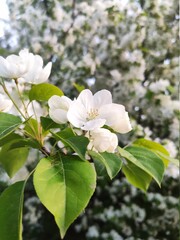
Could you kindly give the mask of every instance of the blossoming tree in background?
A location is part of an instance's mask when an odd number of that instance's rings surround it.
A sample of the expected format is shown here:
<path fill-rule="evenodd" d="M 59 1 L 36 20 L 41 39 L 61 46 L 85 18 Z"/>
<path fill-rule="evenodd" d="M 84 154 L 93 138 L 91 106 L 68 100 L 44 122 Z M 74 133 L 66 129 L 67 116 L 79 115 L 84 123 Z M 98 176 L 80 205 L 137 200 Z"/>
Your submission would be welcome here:
<path fill-rule="evenodd" d="M 76 95 L 73 83 L 80 84 L 90 87 L 96 91 L 105 88 L 112 92 L 115 102 L 122 102 L 130 112 L 133 119 L 132 123 L 135 127 L 133 132 L 133 136 L 145 136 L 151 139 L 155 139 L 159 142 L 169 146 L 172 154 L 177 153 L 178 135 L 178 114 L 179 104 L 177 100 L 178 96 L 178 55 L 179 43 L 177 42 L 178 30 L 178 0 L 168 1 L 139 1 L 115 1 L 98 0 L 92 1 L 62 1 L 48 0 L 40 1 L 36 0 L 22 1 L 17 2 L 13 0 L 8 0 L 11 24 L 9 25 L 10 31 L 6 31 L 5 39 L 2 43 L 3 48 L 9 49 L 9 52 L 14 52 L 23 47 L 28 47 L 34 52 L 44 56 L 45 61 L 53 61 L 53 70 L 51 76 L 51 81 L 60 87 L 67 94 L 73 97 Z M 126 135 L 119 140 L 125 145 L 128 141 Z"/>
<path fill-rule="evenodd" d="M 43 59 L 38 55 L 34 55 L 27 50 L 23 50 L 17 55 L 11 55 L 6 58 L 0 57 L 1 66 L 0 73 L 2 90 L 9 100 L 2 98 L 2 103 L 0 117 L 0 142 L 1 146 L 0 155 L 0 160 L 9 177 L 13 177 L 16 172 L 24 165 L 30 149 L 38 149 L 44 155 L 36 166 L 24 181 L 18 181 L 5 190 L 0 197 L 1 223 L 0 235 L 1 239 L 22 239 L 22 212 L 24 189 L 29 177 L 33 173 L 34 186 L 39 199 L 49 211 L 53 214 L 62 238 L 71 224 L 86 207 L 95 190 L 97 176 L 107 175 L 112 179 L 117 175 L 121 168 L 129 182 L 144 191 L 148 189 L 150 183 L 153 179 L 160 185 L 166 168 L 169 162 L 177 164 L 176 160 L 171 158 L 165 148 L 159 144 L 145 139 L 139 139 L 124 148 L 119 147 L 116 133 L 124 134 L 132 130 L 128 114 L 123 105 L 112 103 L 112 94 L 107 90 L 101 90 L 94 94 L 88 89 L 82 90 L 77 99 L 71 100 L 63 94 L 62 90 L 49 83 L 45 83 L 50 75 L 51 63 L 48 63 L 43 69 Z M 36 108 L 35 102 L 43 106 L 45 110 L 41 116 Z M 8 82 L 13 86 L 10 93 L 7 86 Z M 15 100 L 13 93 L 18 96 L 19 101 Z M 13 225 L 13 229 L 9 232 L 9 225 Z M 12 103 L 15 113 L 11 114 Z M 49 118 L 48 116 L 47 100 L 49 107 Z M 32 112 L 28 109 L 32 104 Z"/>
<path fill-rule="evenodd" d="M 31 147 L 37 148 L 47 156 L 54 146 L 55 151 L 60 148 L 64 154 L 76 153 L 83 154 L 72 147 L 72 143 L 64 140 L 68 133 L 72 137 L 89 139 L 85 148 L 88 152 L 89 162 L 93 159 L 99 174 L 105 173 L 101 164 L 105 165 L 106 170 L 111 177 L 115 176 L 107 164 L 105 151 L 109 154 L 117 154 L 117 137 L 120 146 L 131 144 L 155 149 L 166 155 L 167 151 L 161 148 L 159 144 L 163 144 L 170 153 L 171 157 L 176 159 L 179 133 L 179 127 L 178 74 L 178 53 L 179 45 L 177 41 L 178 29 L 178 1 L 142 1 L 115 1 L 98 0 L 90 1 L 74 1 L 36 0 L 20 1 L 8 0 L 11 22 L 8 26 L 4 39 L 0 39 L 0 54 L 4 57 L 14 52 L 18 53 L 23 48 L 29 48 L 35 55 L 25 50 L 21 51 L 18 56 L 10 56 L 5 60 L 1 58 L 0 73 L 5 80 L 0 89 L 0 111 L 6 116 L 5 112 L 10 114 L 23 116 L 23 127 L 19 127 L 27 138 L 32 138 Z M 138 167 L 126 159 L 123 165 L 122 170 L 128 181 L 137 187 L 144 190 L 148 189 L 150 178 L 146 170 L 138 165 Z M 11 177 L 27 158 L 27 148 L 20 144 L 22 159 L 18 161 L 19 166 L 9 170 L 4 161 L 8 147 L 1 148 L 2 163 Z M 169 162 L 167 174 L 174 177 L 178 176 L 178 168 Z M 65 130 L 67 125 L 71 128 L 63 136 L 57 135 L 56 127 Z M 129 153 L 138 158 L 135 148 L 129 147 L 125 148 Z M 131 118 L 132 131 L 126 134 L 130 128 L 126 110 Z M 121 157 L 127 158 L 126 152 L 118 147 Z M 49 77 L 49 81 L 60 88 L 44 83 Z M 105 105 L 109 105 L 107 114 L 102 110 Z M 42 55 L 47 64 L 44 68 L 42 58 L 36 54 Z M 12 158 L 17 155 L 15 150 L 11 150 Z M 88 90 L 84 90 L 84 86 L 91 89 L 94 95 Z M 136 177 L 137 171 L 141 175 L 141 179 Z M 111 91 L 113 98 L 113 104 L 110 94 L 107 90 Z M 14 66 L 15 58 L 19 67 Z M 77 98 L 77 90 L 82 93 Z M 113 118 L 114 113 L 118 113 L 117 118 Z M 145 136 L 146 140 L 136 140 Z M 53 63 L 50 77 L 51 62 Z M 6 80 L 12 77 L 16 80 Z M 16 134 L 22 135 L 18 130 Z M 0 144 L 7 143 L 2 140 Z M 121 122 L 121 126 L 115 126 Z M 97 100 L 98 95 L 101 100 Z M 14 105 L 10 99 L 14 100 Z M 29 124 L 33 126 L 33 131 Z M 116 135 L 116 131 L 121 133 Z M 7 141 L 12 140 L 7 137 Z M 87 158 L 87 154 L 82 157 Z"/>

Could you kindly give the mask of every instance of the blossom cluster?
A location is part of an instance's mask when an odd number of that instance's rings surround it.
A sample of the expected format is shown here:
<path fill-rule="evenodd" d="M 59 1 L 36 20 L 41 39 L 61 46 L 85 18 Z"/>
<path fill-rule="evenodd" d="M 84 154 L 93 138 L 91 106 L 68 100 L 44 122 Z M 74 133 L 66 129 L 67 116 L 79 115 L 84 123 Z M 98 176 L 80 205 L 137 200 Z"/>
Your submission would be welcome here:
<path fill-rule="evenodd" d="M 33 108 L 32 104 L 28 100 L 24 99 L 24 103 L 27 109 L 24 109 L 23 102 L 22 104 L 21 98 L 18 93 L 18 91 L 23 95 L 23 92 L 29 90 L 32 84 L 34 85 L 42 83 L 47 81 L 51 72 L 52 64 L 50 61 L 44 68 L 43 65 L 43 60 L 41 56 L 30 53 L 28 49 L 24 49 L 19 52 L 19 56 L 14 54 L 10 55 L 6 58 L 0 57 L 0 76 L 7 80 L 6 85 L 9 93 L 13 98 L 20 111 L 25 113 L 27 111 L 29 116 L 33 115 Z M 5 93 L 1 85 L 0 86 L 0 111 L 13 113 L 14 114 L 18 114 L 17 109 L 14 107 L 12 102 Z M 41 115 L 43 113 L 42 108 L 38 102 L 34 102 L 34 107 L 38 108 L 37 115 Z M 17 90 L 15 82 L 18 84 L 18 90 Z M 15 81 L 9 81 L 9 79 L 14 79 Z"/>
<path fill-rule="evenodd" d="M 50 61 L 43 69 L 43 62 L 42 58 L 38 55 L 35 55 L 31 53 L 26 49 L 19 51 L 19 55 L 11 55 L 6 58 L 4 58 L 0 56 L 0 76 L 4 78 L 17 79 L 21 78 L 23 80 L 28 83 L 34 84 L 38 84 L 47 81 L 51 71 L 52 64 Z"/>
<path fill-rule="evenodd" d="M 87 148 L 102 152 L 106 151 L 109 152 L 114 152 L 118 145 L 118 139 L 116 135 L 109 130 L 102 127 L 106 126 L 110 127 L 114 131 L 120 133 L 127 133 L 132 129 L 129 118 L 124 106 L 119 104 L 112 103 L 112 96 L 110 92 L 106 90 L 99 91 L 93 95 L 90 90 L 86 89 L 81 92 L 78 98 L 73 101 L 65 96 L 60 97 L 58 96 L 53 96 L 48 100 L 49 108 L 49 114 L 52 119 L 57 123 L 62 124 L 69 122 L 72 126 L 85 132 L 85 136 L 89 138 L 90 142 Z"/>
<path fill-rule="evenodd" d="M 118 136 L 113 132 L 122 133 L 127 133 L 132 129 L 129 118 L 128 113 L 123 105 L 113 103 L 110 91 L 104 90 L 99 91 L 93 95 L 90 90 L 86 89 L 81 92 L 77 99 L 72 100 L 65 96 L 57 96 L 55 95 L 50 98 L 48 102 L 49 108 L 49 116 L 55 123 L 62 124 L 70 123 L 72 127 L 74 127 L 76 131 L 79 129 L 81 130 L 79 134 L 85 135 L 90 141 L 88 148 L 99 152 L 115 152 L 118 145 Z M 17 84 L 22 83 L 27 84 L 39 84 L 46 81 L 50 75 L 52 63 L 50 61 L 43 69 L 43 59 L 38 55 L 31 54 L 27 49 L 19 51 L 19 55 L 11 55 L 6 58 L 0 57 L 1 68 L 0 69 L 0 76 L 4 78 L 14 79 Z M 9 112 L 12 106 L 12 101 L 5 96 L 1 94 L 0 111 Z M 34 108 L 39 107 L 38 102 L 33 103 L 33 107 L 34 113 L 31 114 L 30 103 L 25 104 L 25 102 L 23 102 L 24 111 L 27 113 L 29 117 L 37 117 L 39 110 Z M 21 109 L 19 113 L 24 112 Z"/>

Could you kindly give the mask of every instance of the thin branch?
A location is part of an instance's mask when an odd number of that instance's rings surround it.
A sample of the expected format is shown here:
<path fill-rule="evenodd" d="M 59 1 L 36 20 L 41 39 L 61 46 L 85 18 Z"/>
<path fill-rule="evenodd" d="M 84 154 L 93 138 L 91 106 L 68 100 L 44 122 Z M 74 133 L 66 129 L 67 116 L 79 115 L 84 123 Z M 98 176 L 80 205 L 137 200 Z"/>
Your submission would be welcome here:
<path fill-rule="evenodd" d="M 48 157 L 52 154 L 43 146 L 40 150 L 42 153 Z"/>

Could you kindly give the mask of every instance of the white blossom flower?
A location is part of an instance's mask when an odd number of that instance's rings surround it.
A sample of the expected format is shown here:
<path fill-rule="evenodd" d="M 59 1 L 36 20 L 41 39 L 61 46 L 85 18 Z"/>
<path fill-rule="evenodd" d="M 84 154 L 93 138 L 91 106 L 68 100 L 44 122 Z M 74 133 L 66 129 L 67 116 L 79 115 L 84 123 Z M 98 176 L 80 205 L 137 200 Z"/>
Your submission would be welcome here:
<path fill-rule="evenodd" d="M 122 76 L 120 72 L 116 69 L 112 70 L 111 69 L 110 73 L 113 78 L 116 82 L 120 81 L 122 78 Z"/>
<path fill-rule="evenodd" d="M 14 79 L 22 79 L 26 82 L 34 84 L 38 84 L 47 81 L 51 71 L 52 64 L 50 61 L 43 69 L 43 62 L 42 58 L 38 55 L 35 55 L 31 53 L 26 49 L 19 51 L 19 56 L 17 55 L 12 55 L 8 56 L 5 60 L 4 58 L 0 56 L 0 76 L 2 77 Z"/>
<path fill-rule="evenodd" d="M 168 165 L 168 167 L 165 172 L 166 175 L 171 177 L 175 179 L 179 178 L 180 171 L 178 167 L 171 163 Z"/>
<path fill-rule="evenodd" d="M 100 152 L 104 152 L 106 151 L 111 153 L 115 152 L 116 149 L 118 145 L 118 139 L 116 135 L 108 130 L 103 128 L 101 128 L 96 130 L 88 132 L 85 136 L 89 138 L 90 142 L 88 145 L 88 149 L 90 150 L 94 150 Z"/>
<path fill-rule="evenodd" d="M 68 110 L 67 117 L 70 123 L 74 126 L 82 129 L 87 131 L 91 130 L 91 131 L 99 128 L 104 126 L 105 124 L 111 127 L 115 131 L 121 133 L 125 133 L 129 132 L 132 128 L 129 119 L 128 114 L 125 110 L 125 108 L 123 105 L 117 104 L 112 103 L 112 96 L 110 92 L 106 90 L 102 90 L 97 92 L 93 97 L 91 91 L 87 89 L 82 91 L 77 99 L 73 101 Z"/>
<path fill-rule="evenodd" d="M 29 57 L 31 54 L 27 51 L 29 50 L 25 49 L 19 52 L 19 56 L 17 55 L 9 55 L 6 59 L 0 56 L 0 76 L 6 78 L 16 79 L 20 77 L 21 77 L 28 71 L 28 67 Z"/>
<path fill-rule="evenodd" d="M 67 117 L 67 113 L 70 106 L 72 102 L 72 100 L 65 96 L 61 96 L 61 97 L 55 95 L 50 98 L 48 102 L 49 108 L 49 114 L 52 120 L 57 123 L 62 124 L 66 123 L 68 121 Z"/>
<path fill-rule="evenodd" d="M 164 79 L 160 79 L 159 81 L 151 83 L 149 87 L 150 90 L 155 93 L 161 92 L 166 90 L 166 88 L 170 85 L 169 80 Z"/>
<path fill-rule="evenodd" d="M 44 82 L 47 81 L 48 78 L 50 74 L 52 66 L 52 64 L 50 61 L 43 69 L 43 59 L 38 55 L 31 54 L 30 53 L 29 58 L 28 70 L 22 77 L 25 81 L 26 82 L 34 84 L 39 84 Z"/>
<path fill-rule="evenodd" d="M 7 112 L 11 109 L 12 105 L 13 105 L 11 100 L 7 99 L 3 94 L 0 94 L 0 112 Z"/>
<path fill-rule="evenodd" d="M 165 146 L 164 146 L 170 154 L 170 155 L 172 158 L 176 158 L 178 151 L 174 142 L 170 140 L 166 139 L 165 142 Z"/>

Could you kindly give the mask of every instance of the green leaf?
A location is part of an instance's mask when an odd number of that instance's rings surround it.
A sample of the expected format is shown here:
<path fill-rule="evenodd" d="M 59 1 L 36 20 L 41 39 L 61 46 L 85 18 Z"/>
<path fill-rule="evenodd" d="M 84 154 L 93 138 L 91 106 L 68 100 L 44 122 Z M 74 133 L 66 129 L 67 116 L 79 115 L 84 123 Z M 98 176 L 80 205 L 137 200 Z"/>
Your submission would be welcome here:
<path fill-rule="evenodd" d="M 103 179 L 107 179 L 105 180 L 109 181 L 109 176 L 107 172 L 106 168 L 104 164 L 98 160 L 97 160 L 94 158 L 93 160 L 97 176 L 99 177 L 103 177 Z"/>
<path fill-rule="evenodd" d="M 30 150 L 26 147 L 24 147 L 12 148 L 12 144 L 15 144 L 15 142 L 8 144 L 6 144 L 1 148 L 0 153 L 0 162 L 3 166 L 10 178 L 14 176 L 18 170 L 22 167 L 27 159 L 29 151 Z"/>
<path fill-rule="evenodd" d="M 0 239 L 5 240 L 22 240 L 22 208 L 23 204 L 24 192 L 25 183 L 26 182 L 22 181 L 21 182 L 17 182 L 6 189 L 0 196 Z"/>
<path fill-rule="evenodd" d="M 52 95 L 62 96 L 64 95 L 62 91 L 62 90 L 55 86 L 51 84 L 47 83 L 42 83 L 40 84 L 34 85 L 30 91 L 29 93 L 29 97 L 30 101 L 36 100 L 39 101 L 48 101 L 50 97 L 54 96 Z"/>
<path fill-rule="evenodd" d="M 46 117 L 42 117 L 40 118 L 41 120 L 41 124 L 44 130 L 46 131 L 53 128 L 60 128 L 61 125 L 54 122 L 51 118 Z"/>
<path fill-rule="evenodd" d="M 85 86 L 75 83 L 73 83 L 73 85 L 79 93 L 85 89 Z"/>
<path fill-rule="evenodd" d="M 152 177 L 144 171 L 132 163 L 131 162 L 127 162 L 127 164 L 123 165 L 123 166 L 122 170 L 126 177 L 129 182 L 134 186 L 144 191 L 148 191 L 147 190 L 152 179 Z"/>
<path fill-rule="evenodd" d="M 156 152 L 158 155 L 162 160 L 165 159 L 172 163 L 178 167 L 180 166 L 180 161 L 178 159 L 172 158 L 169 156 L 163 154 L 163 153 L 156 151 Z"/>
<path fill-rule="evenodd" d="M 71 128 L 65 128 L 65 129 L 56 133 L 51 132 L 53 135 L 57 140 L 62 140 L 60 139 L 64 140 L 68 139 L 68 138 L 76 136 L 75 135 L 75 134 L 72 130 Z"/>
<path fill-rule="evenodd" d="M 11 114 L 0 112 L 0 139 L 4 138 L 6 136 L 15 130 L 22 122 L 20 118 L 21 117 L 15 116 Z"/>
<path fill-rule="evenodd" d="M 36 119 L 30 118 L 26 123 L 24 129 L 25 132 L 27 136 L 29 136 L 31 138 L 40 142 L 42 142 L 42 139 L 49 133 L 43 129 L 41 125 Z"/>
<path fill-rule="evenodd" d="M 27 148 L 29 147 L 37 149 L 40 149 L 41 147 L 41 145 L 36 140 L 28 138 L 23 138 L 23 137 L 17 141 L 17 139 L 10 142 L 9 143 L 11 146 L 11 148 L 16 148 L 27 147 Z"/>
<path fill-rule="evenodd" d="M 11 148 L 26 147 L 30 147 L 39 149 L 41 147 L 37 141 L 29 138 L 25 138 L 15 133 L 10 133 L 10 134 L 6 136 L 2 139 L 0 141 L 0 147 L 5 146 L 3 145 L 9 144 L 9 147 L 11 144 Z"/>
<path fill-rule="evenodd" d="M 134 142 L 133 141 L 133 145 L 136 145 L 150 149 L 150 150 L 159 155 L 159 157 L 163 160 L 165 167 L 167 167 L 169 162 L 168 158 L 169 156 L 169 152 L 160 144 L 156 142 L 151 141 L 143 138 L 142 138 L 140 139 L 139 139 Z M 160 156 L 161 152 L 163 155 L 163 156 L 167 156 L 167 158 L 165 157 Z"/>
<path fill-rule="evenodd" d="M 81 161 L 78 156 L 59 156 L 58 159 L 54 159 L 46 158 L 42 159 L 37 166 L 36 170 L 34 174 L 34 184 L 36 192 L 41 201 L 48 210 L 54 215 L 56 223 L 60 229 L 61 237 L 63 238 L 68 228 L 71 224 L 79 215 L 84 209 L 87 205 L 91 197 L 94 192 L 96 185 L 96 175 L 95 171 L 94 166 L 87 161 Z"/>
<path fill-rule="evenodd" d="M 12 132 L 11 134 L 10 132 L 10 134 L 6 136 L 1 139 L 0 140 L 0 147 L 12 141 L 17 141 L 22 139 L 22 136 L 21 136 L 17 134 Z"/>
<path fill-rule="evenodd" d="M 24 129 L 24 130 L 28 136 L 30 136 L 36 139 L 36 138 L 38 135 L 39 129 L 39 125 L 37 121 L 38 120 L 36 120 L 32 118 L 30 118 L 26 123 Z"/>
<path fill-rule="evenodd" d="M 162 161 L 156 154 L 149 150 L 142 147 L 131 146 L 133 147 L 128 147 L 125 149 L 118 147 L 118 150 L 121 156 L 128 160 L 143 170 L 155 179 L 155 180 L 158 184 L 160 186 L 163 177 L 164 171 L 165 169 L 164 164 Z"/>
<path fill-rule="evenodd" d="M 108 174 L 111 179 L 115 177 L 118 173 L 120 170 L 122 166 L 122 162 L 121 158 L 113 153 L 103 152 L 104 153 L 99 153 L 92 151 L 88 151 L 88 152 L 92 158 L 96 160 L 101 162 L 105 167 Z"/>
<path fill-rule="evenodd" d="M 87 150 L 87 146 L 89 142 L 88 138 L 87 138 L 83 136 L 73 136 L 72 137 L 73 133 L 71 129 L 65 129 L 67 130 L 56 133 L 53 133 L 54 136 L 56 136 L 56 138 L 60 140 L 66 145 L 67 145 L 75 151 L 79 156 L 82 160 L 86 160 L 85 157 L 86 152 Z"/>

